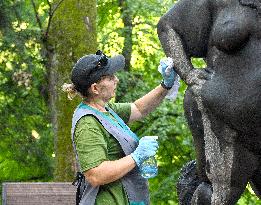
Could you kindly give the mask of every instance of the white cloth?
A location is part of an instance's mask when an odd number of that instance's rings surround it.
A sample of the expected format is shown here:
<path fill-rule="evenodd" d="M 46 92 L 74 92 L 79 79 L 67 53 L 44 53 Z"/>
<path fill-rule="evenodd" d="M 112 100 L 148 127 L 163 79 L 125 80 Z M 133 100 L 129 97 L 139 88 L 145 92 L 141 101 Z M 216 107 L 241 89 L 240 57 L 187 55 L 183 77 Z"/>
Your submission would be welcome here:
<path fill-rule="evenodd" d="M 174 100 L 176 99 L 180 85 L 180 81 L 179 83 L 180 78 L 178 74 L 176 74 L 174 84 L 170 90 L 168 92 L 165 98 L 171 100 L 175 101 Z"/>

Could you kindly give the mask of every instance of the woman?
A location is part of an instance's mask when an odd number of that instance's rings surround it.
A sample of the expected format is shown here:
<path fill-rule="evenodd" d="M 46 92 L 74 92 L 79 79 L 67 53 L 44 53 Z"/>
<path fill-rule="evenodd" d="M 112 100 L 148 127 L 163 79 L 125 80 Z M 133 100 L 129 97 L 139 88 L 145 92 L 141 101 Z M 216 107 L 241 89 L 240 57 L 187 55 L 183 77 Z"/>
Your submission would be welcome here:
<path fill-rule="evenodd" d="M 112 58 L 108 58 L 103 52 L 97 51 L 98 53 L 85 56 L 78 60 L 73 69 L 71 79 L 73 84 L 65 86 L 69 93 L 76 92 L 80 94 L 83 98 L 82 102 L 75 111 L 73 118 L 72 133 L 73 142 L 79 167 L 86 179 L 85 189 L 80 204 L 89 205 L 101 205 L 108 204 L 112 205 L 143 204 L 149 204 L 149 197 L 147 180 L 141 177 L 138 168 L 144 160 L 151 156 L 154 156 L 158 148 L 158 142 L 154 139 L 148 139 L 142 138 L 139 140 L 135 134 L 131 131 L 125 123 L 141 119 L 156 108 L 165 97 L 174 84 L 176 74 L 173 69 L 173 65 L 168 60 L 162 67 L 163 79 L 162 83 L 146 95 L 132 103 L 109 103 L 110 99 L 115 96 L 116 87 L 119 81 L 114 74 L 125 66 L 125 60 L 122 55 L 118 55 Z M 167 76 L 165 73 L 167 68 L 170 72 Z"/>
<path fill-rule="evenodd" d="M 249 180 L 257 196 L 261 197 L 261 151 L 261 42 L 261 5 L 259 0 L 181 0 L 167 13 L 162 17 L 158 25 L 158 34 L 166 55 L 174 59 L 174 65 L 178 74 L 189 85 L 185 99 L 185 106 L 186 114 L 194 139 L 197 153 L 198 173 L 203 184 L 195 191 L 193 198 L 195 204 L 204 204 L 197 198 L 203 193 L 212 193 L 212 189 L 205 187 L 204 182 L 210 183 L 213 189 L 213 193 L 209 200 L 213 204 L 223 205 L 228 204 L 235 204 L 240 197 Z M 190 57 L 197 57 L 204 58 L 207 64 L 207 68 L 201 70 L 193 68 Z"/>

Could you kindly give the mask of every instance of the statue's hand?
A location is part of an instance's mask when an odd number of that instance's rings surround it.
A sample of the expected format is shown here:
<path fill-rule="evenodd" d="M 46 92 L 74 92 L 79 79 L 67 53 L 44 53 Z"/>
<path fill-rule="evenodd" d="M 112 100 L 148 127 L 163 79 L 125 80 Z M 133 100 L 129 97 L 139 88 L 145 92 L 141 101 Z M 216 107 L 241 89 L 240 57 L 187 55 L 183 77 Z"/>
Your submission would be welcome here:
<path fill-rule="evenodd" d="M 186 83 L 190 86 L 197 85 L 199 86 L 205 83 L 205 81 L 209 79 L 210 78 L 210 74 L 205 71 L 206 70 L 198 69 L 194 69 L 190 71 L 186 77 Z"/>
<path fill-rule="evenodd" d="M 195 96 L 199 96 L 201 92 L 202 86 L 209 78 L 210 80 L 211 74 L 205 71 L 206 70 L 198 69 L 194 69 L 190 71 L 186 78 L 186 83 L 191 87 L 192 91 L 193 92 Z"/>

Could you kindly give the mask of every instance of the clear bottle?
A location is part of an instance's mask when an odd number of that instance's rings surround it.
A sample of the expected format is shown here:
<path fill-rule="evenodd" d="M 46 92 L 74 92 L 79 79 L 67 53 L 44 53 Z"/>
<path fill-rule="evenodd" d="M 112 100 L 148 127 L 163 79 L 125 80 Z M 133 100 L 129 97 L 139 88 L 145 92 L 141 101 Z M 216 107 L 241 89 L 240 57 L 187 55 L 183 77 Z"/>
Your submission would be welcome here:
<path fill-rule="evenodd" d="M 156 176 L 157 176 L 158 172 L 157 162 L 154 156 L 150 157 L 142 163 L 140 167 L 141 175 L 144 178 L 149 179 L 147 178 L 152 178 Z M 158 139 L 158 136 L 145 136 L 145 138 L 152 138 L 156 140 Z"/>

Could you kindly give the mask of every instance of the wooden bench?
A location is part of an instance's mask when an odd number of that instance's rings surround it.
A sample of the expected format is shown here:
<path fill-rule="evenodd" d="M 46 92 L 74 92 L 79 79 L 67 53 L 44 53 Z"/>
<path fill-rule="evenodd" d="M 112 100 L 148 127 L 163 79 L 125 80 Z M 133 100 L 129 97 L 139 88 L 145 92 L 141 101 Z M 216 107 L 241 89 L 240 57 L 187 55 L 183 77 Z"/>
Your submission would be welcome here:
<path fill-rule="evenodd" d="M 62 183 L 64 182 L 58 183 L 41 182 L 33 183 L 15 183 L 3 183 L 2 197 L 3 203 L 2 205 L 75 205 L 75 201 L 76 187 L 69 183 Z"/>

